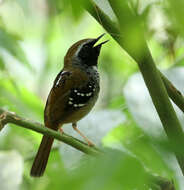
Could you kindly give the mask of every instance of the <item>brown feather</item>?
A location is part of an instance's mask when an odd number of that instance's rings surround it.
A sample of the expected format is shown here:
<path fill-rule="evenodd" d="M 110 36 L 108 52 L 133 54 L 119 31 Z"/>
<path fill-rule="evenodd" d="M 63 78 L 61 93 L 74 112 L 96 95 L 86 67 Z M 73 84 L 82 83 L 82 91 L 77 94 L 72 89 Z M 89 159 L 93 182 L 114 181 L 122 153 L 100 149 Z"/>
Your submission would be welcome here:
<path fill-rule="evenodd" d="M 45 170 L 48 160 L 48 159 L 50 152 L 53 142 L 54 139 L 50 137 L 46 136 L 43 136 L 40 146 L 34 161 L 31 169 L 30 175 L 35 177 L 39 177 L 42 176 Z"/>
<path fill-rule="evenodd" d="M 84 39 L 82 40 L 81 40 L 72 45 L 68 50 L 66 56 L 64 58 L 64 66 L 66 67 L 71 66 L 72 63 L 71 58 L 72 60 L 74 53 L 75 55 L 76 50 L 78 47 L 79 46 L 84 42 L 88 40 L 91 40 L 89 39 Z"/>
<path fill-rule="evenodd" d="M 89 79 L 88 78 L 87 74 L 80 70 L 76 68 L 77 69 L 72 69 L 71 74 L 69 75 L 64 76 L 60 82 L 60 86 L 53 85 L 53 88 L 52 88 L 48 97 L 44 115 L 45 125 L 48 126 L 58 126 L 65 123 L 70 123 L 74 122 L 73 119 L 72 115 L 77 113 L 75 112 L 77 111 L 70 112 L 72 111 L 67 111 L 66 112 L 65 107 L 67 104 L 71 88 L 80 87 L 86 84 Z M 78 120 L 81 118 L 80 116 Z M 64 69 L 63 72 L 65 71 Z"/>

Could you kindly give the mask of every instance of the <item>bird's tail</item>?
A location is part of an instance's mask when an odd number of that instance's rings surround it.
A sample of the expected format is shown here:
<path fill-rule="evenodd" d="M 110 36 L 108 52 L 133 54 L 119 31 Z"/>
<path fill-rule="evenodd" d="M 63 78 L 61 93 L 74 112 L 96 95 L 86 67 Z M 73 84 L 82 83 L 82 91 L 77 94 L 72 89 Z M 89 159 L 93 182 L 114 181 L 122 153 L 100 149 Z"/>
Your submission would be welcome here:
<path fill-rule="evenodd" d="M 45 170 L 48 160 L 50 152 L 54 139 L 50 137 L 46 136 L 43 136 L 39 149 L 33 163 L 31 170 L 30 175 L 34 177 L 38 177 L 42 176 Z"/>

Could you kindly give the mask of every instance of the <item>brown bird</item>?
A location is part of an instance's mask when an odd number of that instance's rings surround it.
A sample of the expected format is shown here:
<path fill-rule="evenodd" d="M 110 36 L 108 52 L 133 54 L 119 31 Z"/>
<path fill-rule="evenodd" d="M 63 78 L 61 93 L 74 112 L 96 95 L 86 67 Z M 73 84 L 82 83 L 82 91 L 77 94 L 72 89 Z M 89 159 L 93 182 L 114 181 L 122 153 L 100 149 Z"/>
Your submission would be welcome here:
<path fill-rule="evenodd" d="M 70 47 L 64 59 L 64 67 L 57 76 L 55 80 L 52 88 L 49 94 L 46 104 L 44 112 L 44 120 L 45 126 L 54 130 L 60 129 L 62 131 L 61 127 L 66 123 L 72 123 L 73 128 L 86 140 L 89 146 L 93 145 L 77 128 L 77 122 L 90 112 L 96 101 L 97 100 L 100 88 L 99 85 L 99 74 L 97 70 L 97 64 L 98 58 L 102 44 L 106 43 L 108 40 L 101 43 L 95 46 L 95 43 L 105 34 L 103 34 L 97 38 L 93 39 L 84 39 L 77 42 Z M 31 176 L 38 177 L 42 176 L 45 170 L 50 152 L 54 139 L 50 137 L 44 135 L 43 137 L 38 151 L 32 166 L 31 172 Z"/>

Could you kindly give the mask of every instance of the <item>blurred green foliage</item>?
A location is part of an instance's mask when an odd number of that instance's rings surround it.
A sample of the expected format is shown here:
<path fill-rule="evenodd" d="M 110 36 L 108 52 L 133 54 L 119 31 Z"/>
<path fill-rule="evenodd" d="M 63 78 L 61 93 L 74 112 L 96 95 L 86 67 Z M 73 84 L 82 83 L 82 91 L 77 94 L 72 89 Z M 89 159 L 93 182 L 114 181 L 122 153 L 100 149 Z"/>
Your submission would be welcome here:
<path fill-rule="evenodd" d="M 23 176 L 19 189 L 25 190 L 68 189 L 84 190 L 88 189 L 103 190 L 110 190 L 119 189 L 128 190 L 161 189 L 149 175 L 152 173 L 175 181 L 175 185 L 179 183 L 175 173 L 165 161 L 164 155 L 159 152 L 157 139 L 151 140 L 135 122 L 128 110 L 125 98 L 121 92 L 126 82 L 134 73 L 138 72 L 138 67 L 131 57 L 114 42 L 111 37 L 107 34 L 105 38 L 111 40 L 103 47 L 99 62 L 99 67 L 101 75 L 101 92 L 100 99 L 95 109 L 108 109 L 121 110 L 126 117 L 126 121 L 120 125 L 115 127 L 102 141 L 103 146 L 112 148 L 115 144 L 120 150 L 105 149 L 106 155 L 96 158 L 91 158 L 84 156 L 75 168 L 66 168 L 62 160 L 62 155 L 57 151 L 52 152 L 45 176 L 39 179 L 34 179 L 30 178 L 29 173 L 33 157 L 25 159 L 36 152 L 40 139 L 40 135 L 31 131 L 13 126 L 4 129 L 5 132 L 0 136 L 0 150 L 7 150 L 14 149 L 21 153 L 25 160 Z M 95 37 L 104 32 L 102 28 L 83 8 L 82 4 L 90 2 L 82 0 L 78 1 L 73 0 L 67 1 L 54 0 L 40 1 L 9 0 L 7 1 L 2 1 L 0 7 L 0 107 L 15 112 L 24 117 L 43 122 L 43 112 L 44 106 L 49 90 L 56 75 L 63 66 L 63 58 L 68 48 L 75 42 L 83 38 L 91 37 Z M 183 0 L 154 1 L 152 3 L 137 0 L 128 2 L 133 14 L 141 15 L 144 19 L 144 28 L 150 50 L 157 65 L 161 68 L 167 68 L 179 66 L 184 67 L 183 45 L 184 41 L 183 36 L 184 32 L 183 15 Z M 124 19 L 121 25 L 124 36 L 123 37 L 126 43 L 130 43 L 134 40 L 140 40 L 134 38 L 135 32 L 139 32 L 134 28 L 134 21 L 126 17 L 126 9 L 124 13 L 119 13 Z M 102 1 L 94 1 L 102 8 L 107 15 L 113 15 L 112 10 L 106 0 Z M 139 52 L 135 49 L 131 49 L 131 52 Z M 180 189 L 178 185 L 176 189 Z"/>

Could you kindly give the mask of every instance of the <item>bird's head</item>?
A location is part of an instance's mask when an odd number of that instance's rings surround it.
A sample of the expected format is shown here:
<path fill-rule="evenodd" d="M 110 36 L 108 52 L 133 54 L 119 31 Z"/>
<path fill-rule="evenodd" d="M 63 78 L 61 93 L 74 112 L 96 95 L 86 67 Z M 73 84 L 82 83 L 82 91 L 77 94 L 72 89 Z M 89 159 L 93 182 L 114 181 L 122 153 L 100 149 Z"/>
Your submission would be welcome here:
<path fill-rule="evenodd" d="M 109 40 L 107 40 L 97 45 L 95 45 L 98 40 L 105 35 L 103 34 L 98 37 L 93 39 L 84 39 L 77 42 L 70 47 L 65 57 L 65 65 L 69 65 L 70 64 L 74 65 L 76 64 L 80 64 L 88 66 L 96 66 L 97 64 L 98 57 L 100 53 L 101 47 L 104 44 Z"/>

